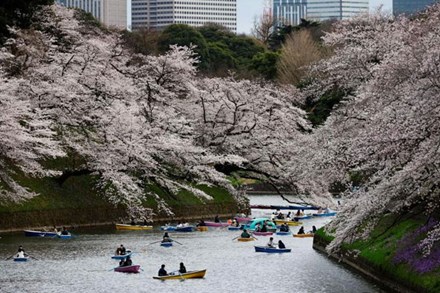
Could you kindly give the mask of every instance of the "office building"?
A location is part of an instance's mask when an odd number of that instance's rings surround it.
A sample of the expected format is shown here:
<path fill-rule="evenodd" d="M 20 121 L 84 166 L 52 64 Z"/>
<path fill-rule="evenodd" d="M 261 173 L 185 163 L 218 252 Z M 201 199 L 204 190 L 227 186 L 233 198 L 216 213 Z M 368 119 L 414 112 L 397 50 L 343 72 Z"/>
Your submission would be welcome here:
<path fill-rule="evenodd" d="M 369 11 L 369 0 L 307 0 L 307 19 L 311 20 L 322 21 L 332 19 L 342 20 L 345 19 L 349 19 L 361 13 L 365 13 Z"/>
<path fill-rule="evenodd" d="M 307 0 L 273 0 L 273 18 L 277 23 L 282 24 L 296 25 L 300 24 L 301 20 L 302 19 L 306 18 L 306 8 Z"/>
<path fill-rule="evenodd" d="M 392 5 L 393 3 L 393 14 L 396 15 L 403 14 L 410 15 L 419 12 L 423 10 L 430 5 L 434 4 L 435 3 L 440 1 L 436 0 L 393 0 Z"/>
<path fill-rule="evenodd" d="M 156 29 L 160 30 L 172 24 L 186 24 L 192 26 L 202 26 L 208 23 L 213 23 L 222 25 L 235 33 L 237 24 L 236 0 L 146 0 L 132 0 L 133 12 L 133 16 L 132 21 L 134 29 L 145 27 L 145 28 Z"/>
<path fill-rule="evenodd" d="M 67 7 L 76 8 L 82 9 L 90 13 L 97 19 L 104 24 L 108 26 L 118 27 L 118 28 L 131 30 L 132 25 L 131 23 L 132 19 L 131 14 L 131 0 L 56 0 L 56 2 Z"/>
<path fill-rule="evenodd" d="M 322 21 L 331 19 L 335 19 L 339 20 L 352 18 L 352 17 L 361 13 L 368 12 L 369 8 L 369 0 L 273 0 L 273 8 L 272 12 L 275 22 L 293 25 L 298 25 L 302 18 L 309 20 Z"/>

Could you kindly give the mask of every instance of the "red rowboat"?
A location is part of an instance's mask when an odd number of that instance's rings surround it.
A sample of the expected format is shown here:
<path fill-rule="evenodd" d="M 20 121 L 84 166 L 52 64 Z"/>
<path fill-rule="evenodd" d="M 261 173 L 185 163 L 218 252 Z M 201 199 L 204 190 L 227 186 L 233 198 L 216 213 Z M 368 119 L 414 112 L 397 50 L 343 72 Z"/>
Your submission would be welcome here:
<path fill-rule="evenodd" d="M 205 221 L 206 226 L 213 227 L 226 227 L 230 225 L 227 223 L 217 222 Z"/>
<path fill-rule="evenodd" d="M 125 266 L 114 268 L 114 271 L 118 272 L 131 273 L 139 273 L 140 267 L 140 265 L 132 265 L 130 266 Z"/>

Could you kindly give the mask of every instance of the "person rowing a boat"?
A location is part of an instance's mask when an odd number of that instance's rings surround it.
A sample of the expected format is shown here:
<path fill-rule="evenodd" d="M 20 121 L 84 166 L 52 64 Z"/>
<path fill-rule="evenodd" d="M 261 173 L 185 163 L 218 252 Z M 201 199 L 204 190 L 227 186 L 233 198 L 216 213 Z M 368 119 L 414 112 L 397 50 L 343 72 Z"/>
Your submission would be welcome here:
<path fill-rule="evenodd" d="M 124 246 L 121 244 L 120 247 L 119 246 L 116 250 L 116 255 L 124 255 L 126 254 L 126 250 Z"/>
<path fill-rule="evenodd" d="M 241 238 L 250 238 L 251 236 L 247 231 L 245 228 L 241 234 Z"/>
<path fill-rule="evenodd" d="M 305 227 L 301 226 L 297 234 L 305 234 L 304 228 Z"/>
<path fill-rule="evenodd" d="M 218 215 L 216 215 L 214 221 L 216 223 L 220 223 L 220 219 L 219 219 Z"/>
<path fill-rule="evenodd" d="M 26 255 L 27 257 L 27 255 L 24 250 L 22 246 L 20 245 L 18 249 L 16 257 L 19 258 L 24 258 Z"/>
<path fill-rule="evenodd" d="M 180 264 L 179 273 L 182 274 L 187 272 L 186 268 L 183 263 L 182 261 Z"/>
<path fill-rule="evenodd" d="M 163 238 L 162 243 L 167 242 L 172 242 L 172 239 L 169 237 L 168 232 L 165 232 L 163 236 Z"/>
<path fill-rule="evenodd" d="M 62 232 L 61 230 L 61 235 L 69 235 L 69 233 L 67 229 L 65 228 L 67 227 L 63 227 Z"/>
<path fill-rule="evenodd" d="M 270 237 L 268 244 L 267 242 L 267 247 L 275 247 L 275 244 L 273 242 L 273 237 Z"/>
<path fill-rule="evenodd" d="M 166 265 L 162 264 L 160 270 L 158 272 L 158 276 L 167 276 L 168 274 L 166 270 L 165 271 L 165 266 Z"/>

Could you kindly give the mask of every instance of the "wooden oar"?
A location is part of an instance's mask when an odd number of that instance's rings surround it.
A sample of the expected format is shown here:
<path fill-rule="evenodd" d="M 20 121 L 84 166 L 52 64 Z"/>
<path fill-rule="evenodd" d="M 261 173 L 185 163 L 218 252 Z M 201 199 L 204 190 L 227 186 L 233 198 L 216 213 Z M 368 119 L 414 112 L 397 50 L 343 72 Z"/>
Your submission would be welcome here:
<path fill-rule="evenodd" d="M 259 239 L 252 235 L 250 236 L 256 240 L 257 240 Z"/>
<path fill-rule="evenodd" d="M 27 256 L 28 256 L 33 259 L 38 260 L 40 259 L 36 258 L 35 257 L 28 254 Z"/>
<path fill-rule="evenodd" d="M 181 245 L 184 245 L 179 242 L 173 239 L 171 239 L 172 241 L 177 243 Z"/>
<path fill-rule="evenodd" d="M 12 255 L 11 256 L 6 258 L 5 260 L 4 258 L 5 261 L 10 259 L 14 257 L 16 255 L 14 254 Z"/>
<path fill-rule="evenodd" d="M 163 241 L 161 240 L 157 241 L 147 244 L 149 245 L 161 242 Z"/>
<path fill-rule="evenodd" d="M 235 239 L 242 237 L 240 236 L 242 235 L 238 236 L 232 239 L 233 242 Z"/>

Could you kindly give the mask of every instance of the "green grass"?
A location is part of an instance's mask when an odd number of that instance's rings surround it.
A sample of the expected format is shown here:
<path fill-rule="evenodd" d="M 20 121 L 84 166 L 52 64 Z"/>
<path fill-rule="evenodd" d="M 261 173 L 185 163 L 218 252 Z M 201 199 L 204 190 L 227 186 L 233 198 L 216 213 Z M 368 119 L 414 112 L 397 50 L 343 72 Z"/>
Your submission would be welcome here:
<path fill-rule="evenodd" d="M 357 241 L 351 244 L 345 244 L 342 250 L 360 250 L 359 256 L 361 260 L 365 261 L 375 267 L 386 272 L 398 281 L 402 281 L 424 288 L 429 292 L 440 292 L 440 268 L 433 272 L 422 274 L 415 273 L 407 264 L 394 264 L 393 261 L 397 248 L 398 241 L 416 229 L 425 224 L 426 220 L 425 216 L 416 216 L 409 214 L 399 218 L 394 215 L 390 215 L 384 216 L 372 232 L 368 240 L 361 241 Z M 331 241 L 333 238 L 325 233 L 323 229 L 318 229 L 317 234 L 327 241 Z"/>

